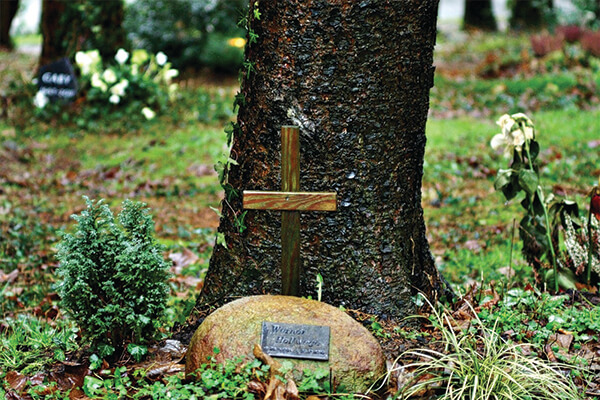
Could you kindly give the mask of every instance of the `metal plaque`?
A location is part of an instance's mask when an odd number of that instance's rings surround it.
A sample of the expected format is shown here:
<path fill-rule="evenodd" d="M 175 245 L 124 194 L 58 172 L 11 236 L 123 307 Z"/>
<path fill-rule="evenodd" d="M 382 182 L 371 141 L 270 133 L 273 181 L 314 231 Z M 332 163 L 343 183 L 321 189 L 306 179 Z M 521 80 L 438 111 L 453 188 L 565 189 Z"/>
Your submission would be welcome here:
<path fill-rule="evenodd" d="M 267 322 L 263 322 L 262 326 L 261 345 L 264 352 L 269 355 L 275 357 L 281 357 L 327 361 L 329 357 L 330 327 L 326 326 L 291 324 Z"/>

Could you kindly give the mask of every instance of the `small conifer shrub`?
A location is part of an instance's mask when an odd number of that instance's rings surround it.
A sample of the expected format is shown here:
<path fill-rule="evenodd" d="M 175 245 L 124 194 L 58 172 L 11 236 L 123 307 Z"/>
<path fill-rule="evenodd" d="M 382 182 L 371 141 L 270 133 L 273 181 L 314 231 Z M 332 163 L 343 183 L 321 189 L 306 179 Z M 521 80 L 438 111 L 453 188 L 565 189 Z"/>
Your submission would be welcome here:
<path fill-rule="evenodd" d="M 141 344 L 154 337 L 165 309 L 169 290 L 167 282 L 169 275 L 169 265 L 162 256 L 163 247 L 154 238 L 154 223 L 145 204 L 124 200 L 117 222 L 108 206 L 100 200 L 96 202 L 86 198 L 87 207 L 81 214 L 71 216 L 77 223 L 74 234 L 64 234 L 58 249 L 57 257 L 60 262 L 58 272 L 62 279 L 59 284 L 59 292 L 63 306 L 81 328 L 83 338 L 91 342 L 92 348 L 101 356 L 119 356 L 129 343 Z"/>

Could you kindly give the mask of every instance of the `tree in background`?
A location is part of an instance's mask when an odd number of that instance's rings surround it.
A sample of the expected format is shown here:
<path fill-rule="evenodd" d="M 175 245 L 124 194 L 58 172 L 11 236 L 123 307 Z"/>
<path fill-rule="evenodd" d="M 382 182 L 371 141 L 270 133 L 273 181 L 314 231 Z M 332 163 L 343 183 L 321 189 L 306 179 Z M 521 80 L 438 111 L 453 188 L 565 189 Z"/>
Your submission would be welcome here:
<path fill-rule="evenodd" d="M 511 11 L 511 15 L 509 20 L 509 24 L 512 29 L 519 30 L 539 29 L 540 28 L 547 24 L 549 18 L 553 16 L 554 5 L 552 0 L 512 0 Z"/>
<path fill-rule="evenodd" d="M 493 13 L 492 2 L 491 0 L 465 0 L 465 8 L 463 22 L 463 29 L 465 30 L 478 29 L 486 31 L 497 31 L 497 23 Z"/>
<path fill-rule="evenodd" d="M 0 49 L 4 48 L 10 50 L 14 47 L 10 36 L 10 29 L 13 19 L 18 11 L 19 5 L 19 0 L 0 0 Z"/>
<path fill-rule="evenodd" d="M 215 247 L 203 289 L 197 301 L 197 308 L 204 312 L 239 296 L 281 292 L 280 211 L 243 211 L 241 195 L 243 190 L 277 190 L 281 189 L 280 153 L 280 129 L 282 125 L 300 125 L 300 190 L 312 192 L 335 191 L 338 195 L 339 210 L 332 213 L 304 213 L 301 218 L 301 272 L 300 295 L 317 297 L 316 280 L 318 273 L 323 277 L 322 301 L 398 320 L 414 312 L 413 296 L 420 291 L 434 299 L 441 290 L 441 279 L 429 250 L 421 204 L 421 187 L 425 146 L 425 129 L 434 70 L 432 64 L 436 33 L 437 0 L 343 0 L 337 1 L 305 0 L 252 1 L 249 13 L 249 41 L 239 102 L 238 124 L 234 126 L 231 159 L 225 184 L 228 201 L 223 207 L 219 230 L 220 244 Z"/>
<path fill-rule="evenodd" d="M 179 69 L 192 68 L 196 69 L 201 66 L 218 67 L 232 65 L 235 73 L 243 60 L 242 52 L 238 49 L 233 55 L 228 52 L 227 40 L 233 36 L 240 36 L 246 33 L 238 24 L 247 9 L 248 0 L 222 0 L 208 1 L 186 0 L 138 0 L 127 5 L 124 25 L 129 39 L 135 48 L 143 48 L 154 53 L 161 51 L 168 55 L 170 61 Z M 211 51 L 215 53 L 211 58 Z"/>
<path fill-rule="evenodd" d="M 117 49 L 126 45 L 126 36 L 122 24 L 124 16 L 124 5 L 122 0 L 109 1 L 99 0 L 75 0 L 71 1 L 57 0 L 43 0 L 41 26 L 43 41 L 40 66 L 64 57 L 72 58 L 77 51 L 82 50 L 98 49 L 103 58 L 108 57 L 113 58 Z"/>

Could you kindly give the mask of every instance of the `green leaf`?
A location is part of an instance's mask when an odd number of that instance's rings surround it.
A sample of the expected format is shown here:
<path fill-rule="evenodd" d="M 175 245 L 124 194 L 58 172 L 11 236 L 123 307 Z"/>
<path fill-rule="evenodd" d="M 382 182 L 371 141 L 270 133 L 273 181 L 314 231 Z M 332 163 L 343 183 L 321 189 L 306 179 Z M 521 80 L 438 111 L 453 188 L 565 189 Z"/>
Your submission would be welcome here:
<path fill-rule="evenodd" d="M 216 235 L 216 244 L 219 245 L 223 246 L 226 250 L 227 248 L 227 246 L 224 234 L 220 232 L 219 231 Z"/>
<path fill-rule="evenodd" d="M 148 354 L 148 350 L 147 346 L 132 343 L 128 344 L 127 349 L 128 353 L 137 361 L 135 362 L 140 362 L 144 355 Z"/>
<path fill-rule="evenodd" d="M 540 147 L 537 141 L 533 140 L 532 139 L 529 143 L 529 151 L 531 158 L 532 164 L 538 155 L 540 150 Z"/>
<path fill-rule="evenodd" d="M 519 186 L 511 183 L 502 188 L 502 191 L 506 199 L 506 200 L 510 200 L 514 198 L 519 192 Z"/>
<path fill-rule="evenodd" d="M 210 206 L 209 207 L 210 209 L 216 213 L 219 218 L 223 217 L 222 216 L 222 214 L 220 210 L 214 207 Z"/>
<path fill-rule="evenodd" d="M 573 272 L 573 271 L 566 269 L 558 271 L 558 279 L 557 277 L 559 287 L 566 290 L 573 289 L 571 290 L 576 290 L 576 286 L 577 278 Z M 548 270 L 545 275 L 545 280 L 548 286 L 554 288 L 554 270 Z"/>
<path fill-rule="evenodd" d="M 537 174 L 533 171 L 525 169 L 519 170 L 518 180 L 519 184 L 529 195 L 533 195 L 536 191 L 538 186 L 538 182 L 539 182 Z"/>
<path fill-rule="evenodd" d="M 500 169 L 497 174 L 497 176 L 495 180 L 494 185 L 495 190 L 500 190 L 511 183 L 512 179 L 512 176 L 514 171 L 511 169 Z"/>

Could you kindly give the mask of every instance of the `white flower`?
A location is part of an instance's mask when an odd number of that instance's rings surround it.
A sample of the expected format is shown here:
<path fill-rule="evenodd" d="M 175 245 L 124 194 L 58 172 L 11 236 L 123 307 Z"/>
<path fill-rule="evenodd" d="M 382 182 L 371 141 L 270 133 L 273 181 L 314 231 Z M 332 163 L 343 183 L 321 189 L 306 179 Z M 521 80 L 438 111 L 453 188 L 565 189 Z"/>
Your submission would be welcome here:
<path fill-rule="evenodd" d="M 110 69 L 105 70 L 103 74 L 102 75 L 103 80 L 107 83 L 110 84 L 114 83 L 117 81 L 117 77 L 115 73 L 112 69 L 108 68 Z"/>
<path fill-rule="evenodd" d="M 124 96 L 126 88 L 128 87 L 129 83 L 126 79 L 122 79 L 120 82 L 111 87 L 110 92 L 114 95 L 120 96 Z"/>
<path fill-rule="evenodd" d="M 156 114 L 153 110 L 148 107 L 145 107 L 142 109 L 142 113 L 147 120 L 150 120 L 154 118 Z"/>
<path fill-rule="evenodd" d="M 156 54 L 156 61 L 159 66 L 163 66 L 167 61 L 167 57 L 162 51 Z"/>
<path fill-rule="evenodd" d="M 139 65 L 135 64 L 132 64 L 131 67 L 131 73 L 133 76 L 137 76 L 139 72 Z"/>
<path fill-rule="evenodd" d="M 83 75 L 86 75 L 90 73 L 91 58 L 85 53 L 81 51 L 78 51 L 75 55 L 75 61 L 76 63 L 79 67 Z"/>
<path fill-rule="evenodd" d="M 512 156 L 514 149 L 519 153 L 521 153 L 525 143 L 534 139 L 535 138 L 535 134 L 532 121 L 524 114 L 520 113 L 511 115 L 505 114 L 498 119 L 497 123 L 501 128 L 502 132 L 493 137 L 490 144 L 494 150 L 498 150 L 503 147 L 505 156 L 508 157 Z"/>
<path fill-rule="evenodd" d="M 169 70 L 164 70 L 164 82 L 165 80 L 166 84 L 170 84 L 172 79 L 173 78 L 178 76 L 179 75 L 179 71 L 176 69 L 167 69 Z"/>
<path fill-rule="evenodd" d="M 135 49 L 137 50 L 133 50 L 131 62 L 134 64 L 140 65 L 146 61 L 148 60 L 149 56 L 147 51 L 143 49 Z"/>
<path fill-rule="evenodd" d="M 119 48 L 115 56 L 115 60 L 116 60 L 118 64 L 122 65 L 126 62 L 129 57 L 129 53 L 125 50 L 121 48 Z"/>
<path fill-rule="evenodd" d="M 83 75 L 88 75 L 93 72 L 97 71 L 101 63 L 101 58 L 98 50 L 89 50 L 91 51 L 84 52 L 80 51 L 75 54 L 75 59 L 76 63 L 79 67 Z"/>
<path fill-rule="evenodd" d="M 108 88 L 107 84 L 102 80 L 99 73 L 97 72 L 96 72 L 92 75 L 91 80 L 91 86 L 99 89 L 103 92 L 107 92 Z"/>
<path fill-rule="evenodd" d="M 36 107 L 41 109 L 45 107 L 49 101 L 48 97 L 46 96 L 44 92 L 40 91 L 38 91 L 35 96 L 33 103 Z"/>
<path fill-rule="evenodd" d="M 120 97 L 118 95 L 114 94 L 112 94 L 109 98 L 109 102 L 113 104 L 118 104 L 120 101 Z"/>

